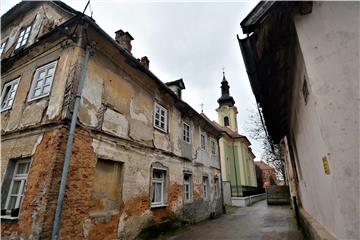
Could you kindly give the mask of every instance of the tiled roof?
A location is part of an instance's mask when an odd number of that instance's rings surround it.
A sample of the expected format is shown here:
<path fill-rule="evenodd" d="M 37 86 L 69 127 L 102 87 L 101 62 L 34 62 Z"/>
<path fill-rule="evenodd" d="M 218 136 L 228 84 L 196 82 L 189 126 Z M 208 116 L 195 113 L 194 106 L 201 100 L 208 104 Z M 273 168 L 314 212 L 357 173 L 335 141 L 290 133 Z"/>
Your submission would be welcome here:
<path fill-rule="evenodd" d="M 262 170 L 275 170 L 274 168 L 262 161 L 254 161 L 255 164 Z"/>
<path fill-rule="evenodd" d="M 222 126 L 216 122 L 214 121 L 212 121 L 212 123 L 219 131 L 224 132 L 232 138 L 246 138 L 245 136 L 241 135 L 236 132 L 232 130 L 228 127 Z"/>

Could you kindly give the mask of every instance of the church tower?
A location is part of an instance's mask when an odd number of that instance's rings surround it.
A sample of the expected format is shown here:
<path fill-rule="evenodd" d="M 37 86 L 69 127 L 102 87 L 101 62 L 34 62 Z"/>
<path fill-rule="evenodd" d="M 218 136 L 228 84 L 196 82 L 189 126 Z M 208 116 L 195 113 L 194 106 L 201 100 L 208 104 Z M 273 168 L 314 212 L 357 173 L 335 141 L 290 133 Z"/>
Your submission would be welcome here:
<path fill-rule="evenodd" d="M 221 97 L 216 101 L 219 103 L 219 107 L 216 110 L 218 114 L 218 121 L 220 125 L 228 127 L 232 130 L 236 132 L 238 132 L 237 119 L 237 114 L 238 112 L 236 107 L 234 106 L 235 102 L 232 96 L 230 96 L 229 91 L 230 85 L 229 87 L 228 81 L 227 81 L 225 76 L 225 72 L 223 72 L 223 78 L 221 84 Z"/>

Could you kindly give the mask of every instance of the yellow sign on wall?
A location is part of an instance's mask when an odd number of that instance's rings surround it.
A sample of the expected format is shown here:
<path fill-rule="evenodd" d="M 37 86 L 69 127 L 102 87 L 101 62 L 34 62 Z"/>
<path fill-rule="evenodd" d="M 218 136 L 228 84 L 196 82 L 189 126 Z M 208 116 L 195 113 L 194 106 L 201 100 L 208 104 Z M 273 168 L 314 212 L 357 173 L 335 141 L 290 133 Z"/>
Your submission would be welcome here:
<path fill-rule="evenodd" d="M 322 158 L 324 171 L 326 175 L 329 175 L 330 174 L 330 170 L 328 160 L 326 156 L 325 156 L 323 157 Z"/>

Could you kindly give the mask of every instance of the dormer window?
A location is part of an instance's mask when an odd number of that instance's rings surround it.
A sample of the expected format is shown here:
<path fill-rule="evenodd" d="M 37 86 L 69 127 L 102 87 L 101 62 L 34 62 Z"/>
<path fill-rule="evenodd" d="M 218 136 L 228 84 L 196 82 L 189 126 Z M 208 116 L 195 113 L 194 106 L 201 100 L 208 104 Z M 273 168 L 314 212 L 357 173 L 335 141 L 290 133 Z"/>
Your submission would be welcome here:
<path fill-rule="evenodd" d="M 18 49 L 26 44 L 31 30 L 31 26 L 29 26 L 27 27 L 22 29 L 19 36 L 15 49 L 15 50 Z"/>

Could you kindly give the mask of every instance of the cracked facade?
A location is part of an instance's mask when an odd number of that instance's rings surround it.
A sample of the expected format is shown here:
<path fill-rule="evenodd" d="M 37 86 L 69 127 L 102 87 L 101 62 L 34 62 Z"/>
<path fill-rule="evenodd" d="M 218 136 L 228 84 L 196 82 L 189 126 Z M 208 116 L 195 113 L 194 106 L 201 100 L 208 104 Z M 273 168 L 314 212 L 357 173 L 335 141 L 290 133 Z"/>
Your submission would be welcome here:
<path fill-rule="evenodd" d="M 90 18 L 59 2 L 21 2 L 1 17 L 2 70 L 1 123 L 2 144 L 1 153 L 2 197 L 1 225 L 3 238 L 47 239 L 51 236 L 71 117 L 73 113 L 75 96 L 82 70 L 86 69 L 87 76 L 83 88 L 69 169 L 61 220 L 60 239 L 133 239 L 143 230 L 160 223 L 179 221 L 196 222 L 222 212 L 221 178 L 218 141 L 221 134 L 216 128 L 181 99 L 181 92 L 185 87 L 183 81 L 175 81 L 167 85 L 160 81 L 149 69 L 148 58 L 137 59 L 131 55 L 131 35 L 120 30 L 116 34 L 115 40 L 109 36 Z M 91 45 L 91 53 L 87 66 L 82 66 L 86 45 Z M 217 146 L 214 153 L 210 147 L 213 140 Z M 201 133 L 205 133 L 205 142 L 201 143 Z"/>

